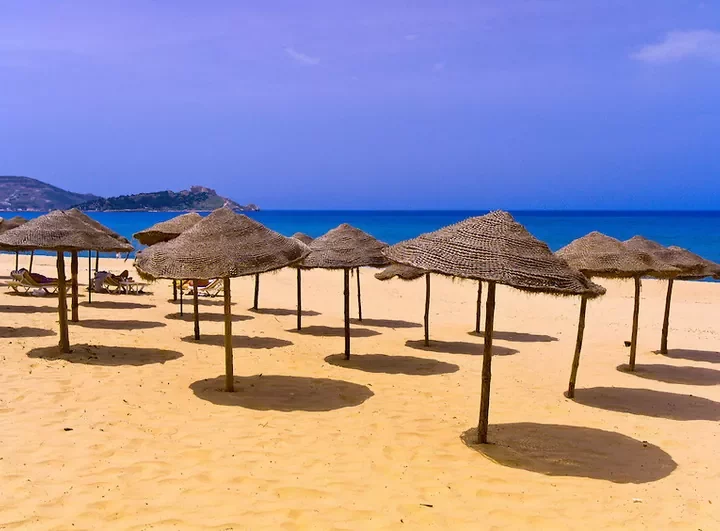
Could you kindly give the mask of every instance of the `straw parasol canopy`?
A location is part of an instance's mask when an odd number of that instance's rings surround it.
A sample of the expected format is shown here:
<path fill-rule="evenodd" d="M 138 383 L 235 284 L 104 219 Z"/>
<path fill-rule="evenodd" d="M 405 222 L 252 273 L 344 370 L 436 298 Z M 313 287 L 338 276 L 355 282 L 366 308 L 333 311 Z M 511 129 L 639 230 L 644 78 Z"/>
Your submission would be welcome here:
<path fill-rule="evenodd" d="M 705 259 L 689 250 L 674 246 L 666 247 L 661 244 L 638 235 L 624 242 L 627 247 L 634 251 L 644 252 L 651 255 L 661 261 L 679 269 L 678 275 L 668 280 L 664 318 L 662 327 L 660 353 L 666 354 L 667 350 L 669 327 L 670 310 L 674 280 L 698 280 L 720 274 L 720 265 Z"/>
<path fill-rule="evenodd" d="M 148 228 L 133 235 L 134 238 L 143 245 L 150 246 L 159 243 L 169 241 L 177 237 L 186 230 L 192 227 L 202 219 L 202 216 L 195 212 L 183 214 L 166 221 L 158 223 Z"/>
<path fill-rule="evenodd" d="M 681 271 L 677 268 L 664 262 L 649 253 L 632 249 L 624 243 L 616 239 L 598 232 L 593 232 L 585 236 L 575 240 L 557 252 L 558 256 L 566 260 L 569 264 L 590 277 L 615 278 L 633 278 L 635 288 L 633 318 L 630 347 L 629 366 L 630 370 L 634 371 L 636 358 L 641 284 L 641 276 L 651 276 L 659 278 L 672 278 Z M 574 393 L 568 392 L 571 398 Z"/>
<path fill-rule="evenodd" d="M 96 229 L 116 239 L 123 243 L 132 247 L 130 240 L 95 220 L 83 212 L 76 208 L 72 208 L 65 213 L 82 221 Z"/>
<path fill-rule="evenodd" d="M 305 244 L 308 245 L 313 241 L 312 237 L 304 233 L 301 232 L 297 232 L 291 236 L 294 238 L 299 240 Z"/>
<path fill-rule="evenodd" d="M 298 268 L 307 269 L 342 269 L 344 280 L 344 317 L 345 339 L 345 358 L 350 359 L 350 334 L 349 299 L 350 295 L 349 280 L 350 272 L 355 269 L 357 276 L 358 306 L 358 319 L 362 322 L 362 310 L 360 280 L 360 267 L 384 267 L 389 265 L 390 261 L 384 256 L 383 251 L 388 245 L 365 232 L 346 223 L 340 225 L 312 241 L 309 246 L 311 252 L 308 257 L 298 264 Z M 301 300 L 300 273 L 298 273 L 298 329 L 301 329 Z"/>
<path fill-rule="evenodd" d="M 489 412 L 489 401 L 496 284 L 502 284 L 528 292 L 546 293 L 556 295 L 582 297 L 581 316 L 575 355 L 579 357 L 584 321 L 585 300 L 605 294 L 604 288 L 595 284 L 552 253 L 547 245 L 534 237 L 507 212 L 495 211 L 483 216 L 470 218 L 455 224 L 394 245 L 385 250 L 384 254 L 394 262 L 407 265 L 437 274 L 488 282 L 488 290 L 486 306 L 480 418 L 478 429 L 478 442 L 486 444 Z"/>
<path fill-rule="evenodd" d="M 396 278 L 406 281 L 411 281 L 422 277 L 425 273 L 424 271 L 410 266 L 399 264 L 392 264 L 374 275 L 378 280 L 384 281 Z"/>
<path fill-rule="evenodd" d="M 21 216 L 15 216 L 9 219 L 4 219 L 0 218 L 0 235 L 7 231 L 17 227 L 25 223 L 27 223 L 27 219 Z"/>
<path fill-rule="evenodd" d="M 6 232 L 0 236 L 0 247 L 15 249 L 56 251 L 57 255 L 58 287 L 58 305 L 60 328 L 60 347 L 63 352 L 70 352 L 67 319 L 67 309 L 64 260 L 64 252 L 76 253 L 83 250 L 92 249 L 109 252 L 128 252 L 132 250 L 132 246 L 119 241 L 87 224 L 76 217 L 61 211 L 53 211 Z M 75 282 L 72 290 L 75 295 L 77 287 Z"/>
<path fill-rule="evenodd" d="M 237 214 L 227 208 L 219 208 L 171 241 L 156 244 L 141 251 L 136 255 L 135 266 L 144 278 L 164 278 L 176 280 L 222 278 L 224 286 L 226 376 L 226 391 L 234 391 L 233 367 L 230 278 L 268 272 L 288 266 L 305 258 L 309 252 L 308 247 L 298 240 L 280 235 L 247 216 Z M 194 302 L 197 311 L 197 291 L 194 291 Z M 196 313 L 196 333 L 199 326 Z"/>

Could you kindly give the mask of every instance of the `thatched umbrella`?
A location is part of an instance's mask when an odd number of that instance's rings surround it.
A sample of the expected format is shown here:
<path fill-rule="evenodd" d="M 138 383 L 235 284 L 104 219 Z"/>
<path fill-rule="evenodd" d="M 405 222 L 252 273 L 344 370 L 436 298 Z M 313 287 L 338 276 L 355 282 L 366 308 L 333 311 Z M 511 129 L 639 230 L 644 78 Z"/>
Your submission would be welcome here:
<path fill-rule="evenodd" d="M 7 220 L 3 219 L 0 219 L 0 235 L 7 231 L 22 225 L 28 221 L 27 219 L 21 216 L 15 216 Z M 15 270 L 17 271 L 19 267 L 19 253 L 16 249 L 15 254 Z M 34 251 L 31 251 L 31 256 L 30 260 L 29 271 L 32 271 L 32 264 L 34 255 Z"/>
<path fill-rule="evenodd" d="M 282 236 L 247 216 L 237 214 L 228 208 L 220 208 L 171 241 L 154 245 L 136 254 L 135 266 L 144 278 L 193 279 L 223 278 L 224 288 L 226 391 L 234 391 L 230 278 L 267 272 L 286 267 L 304 258 L 309 252 L 307 246 L 296 240 Z M 197 308 L 197 291 L 194 291 L 194 301 Z M 195 325 L 197 330 L 199 324 L 196 318 Z"/>
<path fill-rule="evenodd" d="M 76 253 L 83 250 L 94 249 L 106 252 L 123 252 L 132 250 L 132 246 L 125 244 L 85 223 L 76 217 L 61 211 L 54 211 L 29 221 L 21 226 L 6 232 L 0 236 L 0 246 L 14 249 L 55 251 L 57 255 L 58 289 L 58 305 L 60 329 L 60 348 L 62 352 L 70 352 L 67 318 L 67 308 L 64 257 L 64 252 Z"/>
<path fill-rule="evenodd" d="M 583 301 L 604 294 L 604 288 L 594 284 L 583 275 L 555 256 L 545 243 L 536 239 L 507 212 L 495 211 L 483 216 L 471 218 L 433 232 L 393 245 L 385 250 L 384 254 L 394 262 L 412 266 L 428 272 L 449 276 L 488 282 L 485 321 L 481 400 L 478 431 L 478 442 L 483 443 L 487 442 L 496 284 L 503 284 L 523 291 L 568 296 L 581 296 Z M 576 350 L 578 356 L 582 341 L 585 307 L 582 303 Z"/>
<path fill-rule="evenodd" d="M 641 277 L 650 275 L 661 278 L 672 277 L 679 273 L 678 269 L 667 264 L 647 253 L 633 250 L 622 242 L 616 239 L 597 232 L 593 232 L 583 237 L 575 240 L 565 247 L 559 250 L 556 254 L 567 261 L 571 266 L 577 269 L 589 277 L 614 278 L 633 278 L 635 286 L 634 305 L 629 364 L 630 370 L 634 370 L 636 357 L 641 283 Z M 574 387 L 574 381 L 571 377 L 571 387 Z M 568 394 L 571 398 L 574 394 L 569 390 Z"/>
<path fill-rule="evenodd" d="M 430 297 L 431 292 L 430 287 L 430 273 L 414 267 L 406 265 L 394 263 L 374 275 L 378 280 L 385 281 L 390 280 L 394 278 L 398 278 L 404 281 L 412 281 L 420 278 L 424 276 L 426 289 L 425 301 L 424 324 L 424 344 L 429 347 L 429 319 Z"/>
<path fill-rule="evenodd" d="M 159 243 L 170 241 L 199 222 L 203 218 L 197 212 L 191 212 L 177 216 L 166 221 L 160 222 L 144 230 L 134 234 L 132 237 L 143 245 L 150 246 Z M 177 281 L 173 280 L 173 301 L 177 301 Z M 180 315 L 182 315 L 182 288 L 180 291 Z M 183 282 L 186 279 L 180 279 L 181 287 Z"/>
<path fill-rule="evenodd" d="M 666 355 L 669 326 L 670 309 L 674 280 L 698 280 L 720 274 L 720 265 L 705 259 L 690 251 L 676 246 L 667 247 L 638 235 L 624 242 L 631 250 L 648 253 L 665 263 L 677 268 L 681 271 L 677 276 L 668 278 L 666 300 L 661 338 L 660 352 Z"/>
<path fill-rule="evenodd" d="M 134 250 L 130 240 L 95 220 L 77 208 L 66 211 L 66 213 L 119 241 L 129 247 L 130 251 Z M 73 320 L 77 321 L 77 307 L 78 303 L 77 296 L 78 253 L 72 251 L 71 271 L 73 290 Z M 88 304 L 92 299 L 92 293 L 93 289 L 92 282 L 92 266 L 91 262 L 93 249 L 88 249 Z M 99 258 L 99 251 L 96 250 L 96 272 L 98 268 Z"/>
<path fill-rule="evenodd" d="M 388 245 L 361 230 L 346 224 L 342 224 L 323 235 L 313 240 L 309 246 L 311 251 L 307 258 L 297 265 L 304 269 L 342 269 L 344 274 L 344 310 L 345 332 L 345 357 L 349 360 L 350 354 L 349 278 L 351 270 L 355 269 L 357 273 L 359 320 L 362 320 L 360 285 L 360 267 L 385 267 L 391 263 L 382 252 Z M 301 303 L 298 299 L 298 330 L 301 324 L 300 317 Z"/>
<path fill-rule="evenodd" d="M 291 237 L 299 240 L 305 244 L 308 245 L 312 242 L 314 238 L 304 233 L 301 232 L 297 232 L 291 236 Z"/>

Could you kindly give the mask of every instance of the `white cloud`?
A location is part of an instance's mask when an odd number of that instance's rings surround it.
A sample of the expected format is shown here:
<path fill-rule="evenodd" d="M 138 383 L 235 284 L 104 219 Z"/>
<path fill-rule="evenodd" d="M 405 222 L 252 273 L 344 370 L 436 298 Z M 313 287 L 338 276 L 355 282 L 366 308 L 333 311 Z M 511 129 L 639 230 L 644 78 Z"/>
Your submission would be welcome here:
<path fill-rule="evenodd" d="M 433 64 L 432 69 L 435 72 L 440 72 L 444 70 L 445 68 L 445 63 L 443 62 L 437 62 Z"/>
<path fill-rule="evenodd" d="M 312 66 L 320 64 L 320 58 L 313 57 L 298 51 L 291 47 L 286 47 L 285 50 L 289 57 L 298 62 L 303 64 Z"/>
<path fill-rule="evenodd" d="M 664 40 L 660 43 L 647 45 L 635 53 L 631 54 L 631 58 L 650 63 L 665 63 L 692 58 L 720 61 L 720 33 L 708 30 L 695 30 L 693 31 L 675 31 L 667 33 Z"/>

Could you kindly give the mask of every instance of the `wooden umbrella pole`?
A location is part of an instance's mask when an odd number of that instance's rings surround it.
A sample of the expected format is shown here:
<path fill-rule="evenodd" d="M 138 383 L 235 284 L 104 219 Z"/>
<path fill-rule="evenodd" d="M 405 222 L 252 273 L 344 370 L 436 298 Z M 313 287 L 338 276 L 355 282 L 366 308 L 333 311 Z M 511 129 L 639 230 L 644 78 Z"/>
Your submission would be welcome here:
<path fill-rule="evenodd" d="M 424 318 L 424 342 L 425 346 L 429 346 L 429 321 L 430 299 L 431 288 L 430 279 L 430 273 L 425 273 L 426 285 L 425 309 Z"/>
<path fill-rule="evenodd" d="M 31 251 L 29 266 L 29 272 L 32 272 L 34 256 L 34 250 Z"/>
<path fill-rule="evenodd" d="M 228 392 L 234 392 L 234 386 L 233 359 L 232 334 L 231 296 L 230 277 L 223 278 L 224 296 L 224 328 L 225 364 L 226 368 L 225 379 L 225 390 Z"/>
<path fill-rule="evenodd" d="M 587 297 L 583 296 L 582 295 L 581 300 L 578 327 L 575 351 L 571 370 L 571 374 L 567 394 L 567 398 L 574 398 L 577 373 L 579 366 L 584 333 L 587 302 Z"/>
<path fill-rule="evenodd" d="M 302 291 L 301 274 L 301 270 L 298 266 L 297 271 L 297 330 L 301 330 L 302 324 Z"/>
<path fill-rule="evenodd" d="M 92 293 L 93 289 L 92 274 L 92 251 L 88 251 L 88 304 L 92 303 Z"/>
<path fill-rule="evenodd" d="M 71 322 L 79 322 L 79 298 L 78 275 L 78 255 L 77 251 L 71 251 L 71 293 L 72 297 L 71 306 Z"/>
<path fill-rule="evenodd" d="M 478 286 L 476 308 L 476 315 L 475 332 L 480 335 L 481 329 L 481 319 L 482 311 L 481 313 L 482 299 L 482 280 L 478 281 Z"/>
<path fill-rule="evenodd" d="M 668 339 L 669 327 L 670 311 L 674 279 L 670 278 L 668 281 L 664 317 L 662 329 L 660 352 L 662 354 L 667 354 L 668 350 Z"/>
<path fill-rule="evenodd" d="M 96 251 L 95 260 L 95 268 L 96 274 L 99 270 L 99 251 Z"/>
<path fill-rule="evenodd" d="M 178 295 L 177 282 L 176 280 L 172 280 L 173 296 L 173 302 L 177 302 Z"/>
<path fill-rule="evenodd" d="M 180 279 L 179 284 L 180 282 L 179 291 L 179 305 L 180 315 L 182 318 L 183 314 L 183 291 L 184 291 L 183 287 L 184 281 Z"/>
<path fill-rule="evenodd" d="M 346 267 L 344 270 L 344 321 L 345 343 L 345 359 L 350 360 L 350 302 L 349 283 L 350 270 Z"/>
<path fill-rule="evenodd" d="M 198 290 L 198 281 L 193 279 L 193 295 L 194 317 L 194 336 L 195 340 L 200 340 L 200 328 L 199 313 Z"/>
<path fill-rule="evenodd" d="M 58 250 L 56 265 L 57 265 L 58 285 L 58 292 L 59 334 L 59 347 L 61 352 L 66 353 L 70 353 L 67 313 L 66 289 L 65 274 L 64 253 Z"/>
<path fill-rule="evenodd" d="M 495 298 L 496 285 L 495 281 L 489 281 L 488 284 L 486 306 L 482 374 L 481 397 L 478 431 L 478 443 L 485 444 L 488 440 L 488 430 L 491 378 L 492 343 L 494 324 Z"/>
<path fill-rule="evenodd" d="M 255 280 L 254 297 L 253 309 L 256 310 L 258 309 L 259 300 L 260 278 L 260 274 L 256 272 L 255 276 Z"/>
<path fill-rule="evenodd" d="M 15 254 L 15 271 L 18 271 L 19 269 L 19 251 L 16 251 Z"/>
<path fill-rule="evenodd" d="M 629 366 L 629 371 L 634 371 L 635 367 L 637 347 L 637 343 L 639 318 L 641 283 L 641 277 L 635 277 L 634 280 L 635 291 L 632 329 L 630 353 Z"/>
<path fill-rule="evenodd" d="M 356 268 L 357 280 L 357 287 L 358 309 L 358 319 L 361 323 L 362 321 L 362 310 L 361 295 L 360 272 L 360 267 Z"/>

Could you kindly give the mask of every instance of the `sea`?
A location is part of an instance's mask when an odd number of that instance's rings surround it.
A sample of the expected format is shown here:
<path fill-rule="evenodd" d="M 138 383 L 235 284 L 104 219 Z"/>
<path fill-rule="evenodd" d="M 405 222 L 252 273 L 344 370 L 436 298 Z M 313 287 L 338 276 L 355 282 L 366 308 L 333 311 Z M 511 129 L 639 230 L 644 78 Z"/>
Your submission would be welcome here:
<path fill-rule="evenodd" d="M 575 239 L 593 231 L 598 231 L 622 240 L 639 234 L 665 245 L 677 245 L 688 249 L 708 259 L 720 262 L 720 211 L 529 211 L 517 210 L 510 213 L 536 237 L 546 242 L 552 250 L 557 250 Z M 473 216 L 483 215 L 489 211 L 425 211 L 415 210 L 392 211 L 350 210 L 345 211 L 275 210 L 263 210 L 246 214 L 276 231 L 288 236 L 300 231 L 315 238 L 342 223 L 349 223 L 390 244 L 428 232 Z M 87 212 L 91 217 L 132 240 L 132 235 L 154 224 L 178 216 L 179 212 Z M 39 216 L 44 212 L 0 212 L 0 216 L 7 219 L 15 215 L 31 218 Z M 133 241 L 138 249 L 143 247 Z"/>

